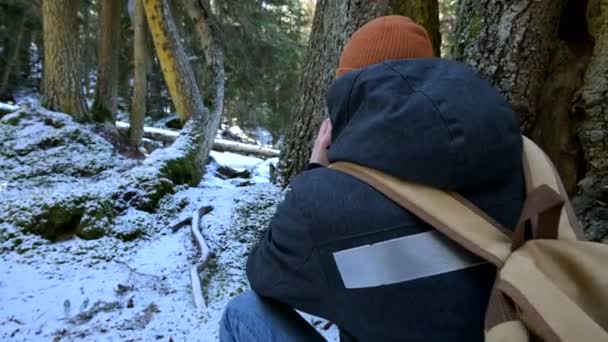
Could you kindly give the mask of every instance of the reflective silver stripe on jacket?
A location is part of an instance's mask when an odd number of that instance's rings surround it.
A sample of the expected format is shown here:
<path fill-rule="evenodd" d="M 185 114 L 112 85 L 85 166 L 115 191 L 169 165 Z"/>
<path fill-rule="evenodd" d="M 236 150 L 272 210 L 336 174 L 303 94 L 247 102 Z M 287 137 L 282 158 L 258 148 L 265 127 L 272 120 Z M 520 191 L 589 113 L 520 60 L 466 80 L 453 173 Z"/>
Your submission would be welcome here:
<path fill-rule="evenodd" d="M 346 288 L 362 288 L 393 284 L 441 274 L 463 269 L 484 263 L 484 261 L 470 253 L 447 238 L 437 231 L 430 231 L 422 233 L 340 251 L 333 253 L 334 258 L 343 281 Z"/>

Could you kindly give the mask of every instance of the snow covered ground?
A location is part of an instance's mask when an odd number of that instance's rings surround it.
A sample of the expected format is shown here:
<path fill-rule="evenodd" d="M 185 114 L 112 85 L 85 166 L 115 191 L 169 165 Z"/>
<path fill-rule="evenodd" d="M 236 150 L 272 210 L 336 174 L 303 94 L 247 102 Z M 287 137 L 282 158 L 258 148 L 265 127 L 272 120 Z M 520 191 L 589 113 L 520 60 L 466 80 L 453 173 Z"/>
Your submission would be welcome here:
<path fill-rule="evenodd" d="M 115 228 L 138 226 L 146 227 L 144 236 L 134 239 L 122 239 L 115 234 L 107 234 L 97 240 L 85 240 L 75 237 L 59 242 L 51 242 L 35 235 L 23 234 L 10 222 L 0 220 L 0 238 L 7 238 L 0 247 L 0 341 L 216 341 L 222 310 L 230 299 L 248 288 L 245 272 L 245 263 L 248 252 L 265 228 L 282 196 L 282 192 L 269 183 L 269 164 L 277 162 L 227 153 L 212 152 L 214 163 L 209 163 L 205 179 L 196 187 L 181 187 L 161 205 L 163 217 L 173 217 L 174 221 L 191 215 L 192 211 L 204 205 L 212 206 L 213 210 L 203 217 L 200 228 L 214 254 L 203 274 L 203 294 L 208 306 L 199 310 L 194 305 L 189 270 L 199 257 L 188 225 L 174 231 L 157 215 L 130 208 L 113 222 Z M 28 196 L 34 196 L 36 183 L 11 178 L 8 184 L 0 184 L 0 198 L 10 193 L 13 201 L 19 201 L 20 190 Z M 221 165 L 238 170 L 250 170 L 252 177 L 248 179 L 220 179 L 214 171 Z M 70 149 L 56 150 L 56 146 L 45 151 L 47 158 L 58 157 Z M 337 329 L 322 331 L 329 340 L 337 340 Z M 9 179 L 9 172 L 28 165 L 11 165 L 2 176 Z M 307 316 L 319 330 L 326 322 Z M 44 138 L 32 131 L 31 140 Z M 119 160 L 116 165 L 125 166 L 129 162 Z M 40 185 L 49 178 L 39 178 Z M 32 124 L 32 128 L 49 129 Z"/>

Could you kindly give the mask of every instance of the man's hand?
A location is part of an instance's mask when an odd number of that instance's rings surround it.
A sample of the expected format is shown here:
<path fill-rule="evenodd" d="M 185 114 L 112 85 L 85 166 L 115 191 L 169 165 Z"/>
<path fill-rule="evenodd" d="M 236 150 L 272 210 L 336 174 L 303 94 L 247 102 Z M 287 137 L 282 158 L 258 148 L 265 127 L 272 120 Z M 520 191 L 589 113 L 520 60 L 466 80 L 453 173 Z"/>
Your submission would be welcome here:
<path fill-rule="evenodd" d="M 327 153 L 327 151 L 331 143 L 332 137 L 332 125 L 329 119 L 325 119 L 321 126 L 317 137 L 311 153 L 310 163 L 314 163 L 319 164 L 324 166 L 328 166 L 329 164 Z"/>

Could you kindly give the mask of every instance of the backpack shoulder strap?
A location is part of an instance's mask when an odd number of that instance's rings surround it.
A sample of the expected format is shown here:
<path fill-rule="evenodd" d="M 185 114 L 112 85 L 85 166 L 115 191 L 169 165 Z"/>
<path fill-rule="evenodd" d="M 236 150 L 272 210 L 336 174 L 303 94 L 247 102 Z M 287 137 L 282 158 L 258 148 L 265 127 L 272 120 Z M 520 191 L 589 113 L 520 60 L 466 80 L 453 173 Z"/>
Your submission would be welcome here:
<path fill-rule="evenodd" d="M 542 185 L 547 185 L 561 196 L 565 203 L 559 220 L 559 239 L 572 240 L 585 240 L 584 234 L 576 217 L 570 201 L 568 199 L 568 195 L 557 171 L 550 159 L 536 144 L 527 137 L 523 136 L 523 165 L 526 182 L 526 186 L 528 194 Z M 532 224 L 535 229 L 537 223 L 533 220 Z"/>
<path fill-rule="evenodd" d="M 511 238 L 507 231 L 486 214 L 458 194 L 445 192 L 428 186 L 404 181 L 372 169 L 346 162 L 338 162 L 331 165 L 330 168 L 344 172 L 368 184 L 430 225 L 471 252 L 500 268 L 511 253 Z"/>

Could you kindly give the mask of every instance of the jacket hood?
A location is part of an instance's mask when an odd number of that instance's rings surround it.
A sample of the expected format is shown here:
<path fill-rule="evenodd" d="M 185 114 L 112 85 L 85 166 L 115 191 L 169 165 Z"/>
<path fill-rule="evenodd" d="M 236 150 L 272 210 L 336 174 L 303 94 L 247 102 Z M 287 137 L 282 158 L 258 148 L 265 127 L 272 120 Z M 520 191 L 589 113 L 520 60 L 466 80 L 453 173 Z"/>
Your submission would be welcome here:
<path fill-rule="evenodd" d="M 328 109 L 333 126 L 333 140 L 329 152 L 329 162 L 346 161 L 377 169 L 404 180 L 421 183 L 452 191 L 466 190 L 489 184 L 503 181 L 521 170 L 522 143 L 517 116 L 503 97 L 486 81 L 464 64 L 440 59 L 410 59 L 390 61 L 353 71 L 335 80 L 329 88 L 327 96 Z"/>

